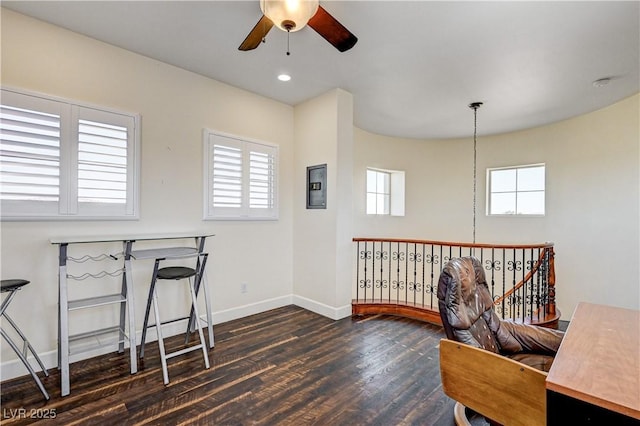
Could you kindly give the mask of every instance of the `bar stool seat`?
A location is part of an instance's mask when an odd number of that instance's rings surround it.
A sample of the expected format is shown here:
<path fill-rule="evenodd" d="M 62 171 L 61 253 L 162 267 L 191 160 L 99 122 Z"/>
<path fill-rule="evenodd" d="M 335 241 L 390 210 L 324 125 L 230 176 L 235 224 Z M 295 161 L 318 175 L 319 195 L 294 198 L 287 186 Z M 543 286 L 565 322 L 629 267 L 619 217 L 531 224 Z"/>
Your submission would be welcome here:
<path fill-rule="evenodd" d="M 201 349 L 203 354 L 205 368 L 210 369 L 207 348 L 203 333 L 197 306 L 197 291 L 200 286 L 208 253 L 199 253 L 196 268 L 181 266 L 171 266 L 159 268 L 160 262 L 167 259 L 156 259 L 147 304 L 141 339 L 140 358 L 144 358 L 144 351 L 147 329 L 151 327 L 156 327 L 158 342 L 163 373 L 163 379 L 165 386 L 169 383 L 167 363 L 167 359 L 193 351 Z M 187 279 L 189 283 L 189 290 L 191 298 L 191 310 L 189 316 L 170 320 L 162 321 L 160 316 L 157 290 L 156 286 L 157 280 L 178 281 Z M 193 327 L 198 331 L 199 344 L 186 347 L 171 353 L 166 353 L 162 332 L 162 326 L 169 323 L 189 319 L 185 339 L 185 347 L 187 344 Z M 153 303 L 154 310 L 155 324 L 148 324 L 151 305 Z M 207 310 L 210 310 L 206 285 L 204 290 L 207 301 Z M 212 326 L 210 320 L 207 321 L 210 331 Z"/>
<path fill-rule="evenodd" d="M 158 270 L 157 279 L 173 280 L 177 280 L 184 279 L 192 277 L 196 275 L 196 270 L 192 268 L 188 267 L 182 267 L 179 266 L 175 267 L 165 267 Z"/>
<path fill-rule="evenodd" d="M 21 351 L 16 344 L 0 326 L 0 333 L 17 355 L 29 372 L 46 400 L 50 399 L 49 395 L 43 385 L 40 379 L 30 364 L 27 358 L 29 350 L 36 360 L 45 376 L 50 376 L 43 363 L 25 336 L 12 319 L 11 319 L 6 311 L 9 305 L 20 289 L 31 282 L 23 279 L 9 279 L 0 281 L 0 292 L 9 294 L 4 300 L 0 306 L 0 317 L 6 319 L 23 341 L 23 347 Z"/>

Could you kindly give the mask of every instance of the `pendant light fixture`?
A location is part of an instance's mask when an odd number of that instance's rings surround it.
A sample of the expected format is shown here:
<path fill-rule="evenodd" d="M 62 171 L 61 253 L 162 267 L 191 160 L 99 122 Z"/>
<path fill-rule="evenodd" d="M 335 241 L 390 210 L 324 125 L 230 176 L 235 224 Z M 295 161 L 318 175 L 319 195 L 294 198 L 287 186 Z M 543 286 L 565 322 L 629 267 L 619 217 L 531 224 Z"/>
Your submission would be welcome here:
<path fill-rule="evenodd" d="M 473 234 L 473 243 L 476 244 L 476 211 L 477 183 L 477 110 L 484 104 L 481 102 L 474 102 L 468 105 L 474 112 L 474 122 L 473 145 L 473 228 L 472 226 Z"/>

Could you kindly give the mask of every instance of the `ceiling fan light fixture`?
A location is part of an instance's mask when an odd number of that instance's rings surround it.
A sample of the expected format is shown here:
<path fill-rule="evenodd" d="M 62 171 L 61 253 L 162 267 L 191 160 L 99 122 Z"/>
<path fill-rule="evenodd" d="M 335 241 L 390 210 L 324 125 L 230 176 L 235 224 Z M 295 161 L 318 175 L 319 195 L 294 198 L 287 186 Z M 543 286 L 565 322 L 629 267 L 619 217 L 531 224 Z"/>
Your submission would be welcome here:
<path fill-rule="evenodd" d="M 310 19 L 314 16 L 318 9 L 319 4 L 319 0 L 260 0 L 260 6 L 262 13 L 266 16 L 279 28 L 284 31 L 293 32 L 297 31 L 305 27 Z"/>

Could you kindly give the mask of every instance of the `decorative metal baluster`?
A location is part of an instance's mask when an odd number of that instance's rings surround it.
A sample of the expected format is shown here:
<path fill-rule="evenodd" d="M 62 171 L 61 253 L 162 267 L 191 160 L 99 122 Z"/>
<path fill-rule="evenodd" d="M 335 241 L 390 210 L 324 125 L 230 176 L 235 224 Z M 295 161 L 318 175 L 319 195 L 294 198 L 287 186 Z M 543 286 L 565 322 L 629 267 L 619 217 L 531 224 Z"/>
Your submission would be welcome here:
<path fill-rule="evenodd" d="M 392 254 L 391 256 L 392 250 L 392 244 L 393 243 L 389 242 L 389 263 L 388 267 L 389 285 L 389 295 L 388 300 L 390 303 L 391 299 L 391 284 L 392 264 Z"/>
<path fill-rule="evenodd" d="M 360 241 L 358 241 L 357 244 L 357 248 L 356 255 L 357 259 L 356 276 L 356 300 L 360 301 L 359 300 L 359 286 L 360 264 Z"/>
<path fill-rule="evenodd" d="M 542 275 L 542 284 L 543 300 L 544 312 L 546 316 L 548 308 L 549 298 L 548 300 L 549 288 L 549 270 L 550 266 L 549 253 L 549 249 L 545 247 L 544 262 L 544 272 Z"/>
<path fill-rule="evenodd" d="M 530 296 L 532 291 L 531 286 L 529 281 L 525 282 L 526 274 L 528 270 L 532 270 L 531 265 L 531 260 L 527 258 L 527 250 L 523 248 L 523 259 L 525 267 L 523 269 L 523 281 L 524 297 L 523 304 L 525 312 L 523 314 L 523 322 L 526 317 L 531 315 L 532 304 L 530 302 Z"/>
<path fill-rule="evenodd" d="M 542 308 L 541 304 L 542 300 L 541 287 L 541 277 L 544 272 L 544 265 L 545 267 L 544 259 L 541 255 L 541 250 L 539 247 L 537 250 L 536 257 L 540 263 L 540 264 L 536 272 L 536 310 L 538 313 L 538 319 L 540 319 L 541 309 Z"/>
<path fill-rule="evenodd" d="M 504 295 L 506 292 L 506 252 L 503 248 L 502 251 L 502 263 L 503 267 L 502 272 L 502 294 Z M 505 299 L 503 296 L 502 303 L 502 319 L 505 319 Z"/>
<path fill-rule="evenodd" d="M 424 308 L 425 304 L 427 287 L 425 277 L 426 279 L 425 270 L 426 266 L 425 249 L 425 244 L 421 244 L 422 248 L 422 259 L 424 260 L 422 264 L 422 281 L 423 285 L 422 296 L 422 305 Z M 430 306 L 432 307 L 432 303 Z"/>
<path fill-rule="evenodd" d="M 435 278 L 435 272 L 434 265 L 439 263 L 438 257 L 435 253 L 435 248 L 434 244 L 430 244 L 431 246 L 431 254 L 428 254 L 425 260 L 425 262 L 430 264 L 430 282 L 428 290 L 431 294 L 430 299 L 431 307 L 435 306 L 434 305 L 433 297 L 437 287 L 437 282 Z"/>
<path fill-rule="evenodd" d="M 485 269 L 491 270 L 491 295 L 494 302 L 497 300 L 501 300 L 503 302 L 501 304 L 495 307 L 496 311 L 504 318 L 504 297 L 500 297 L 504 295 L 504 278 L 503 281 L 503 292 L 501 296 L 495 295 L 495 278 L 496 272 L 501 270 L 501 264 L 500 260 L 495 260 L 495 248 L 491 248 L 491 259 L 485 261 L 486 266 Z"/>
<path fill-rule="evenodd" d="M 408 262 L 409 264 L 408 254 L 409 252 L 408 243 L 405 243 L 405 254 L 406 258 L 405 267 L 405 283 L 407 283 L 405 290 L 404 302 L 406 303 L 408 300 L 408 289 L 409 285 L 408 276 Z"/>
<path fill-rule="evenodd" d="M 368 268 L 367 262 L 372 256 L 372 252 L 368 250 L 367 242 L 365 242 L 363 251 L 359 251 L 359 257 L 363 260 L 364 266 L 364 278 L 358 281 L 358 285 L 362 287 L 364 294 L 363 296 L 365 301 L 367 300 L 367 288 L 371 287 L 371 280 L 369 279 L 367 274 Z M 371 297 L 372 301 L 375 296 L 373 288 Z"/>
<path fill-rule="evenodd" d="M 516 294 L 517 291 L 515 287 L 516 281 L 516 268 L 515 264 L 516 260 L 516 251 L 517 250 L 513 249 L 512 258 L 512 297 L 512 313 L 511 315 L 513 320 L 515 320 L 519 312 L 516 312 L 517 299 Z"/>
<path fill-rule="evenodd" d="M 388 258 L 387 254 L 384 250 L 384 242 L 380 241 L 380 249 L 378 252 L 374 252 L 375 259 L 379 260 L 380 267 L 379 271 L 380 277 L 376 283 L 376 285 L 380 287 L 380 301 L 384 301 L 384 294 L 383 296 L 384 289 L 388 287 L 388 281 L 384 279 L 384 261 Z M 374 245 L 375 248 L 375 242 Z"/>
<path fill-rule="evenodd" d="M 521 248 L 522 258 L 522 285 L 520 293 L 520 306 L 522 307 L 522 311 L 520 314 L 519 318 L 522 318 L 522 322 L 527 316 L 527 283 L 524 282 L 524 279 L 527 272 L 527 265 L 525 257 L 526 250 Z"/>
<path fill-rule="evenodd" d="M 417 293 L 418 289 L 417 276 L 417 245 L 415 242 L 413 245 L 413 256 L 411 260 L 412 260 L 413 264 L 413 278 L 412 289 L 414 294 L 413 295 L 413 299 L 414 307 L 417 302 Z"/>
<path fill-rule="evenodd" d="M 394 254 L 394 258 L 396 261 L 396 279 L 394 285 L 395 283 L 396 293 L 396 301 L 400 301 L 400 290 L 402 286 L 402 282 L 400 280 L 400 261 L 401 257 L 400 246 L 400 242 L 398 242 L 397 245 L 397 250 Z"/>
<path fill-rule="evenodd" d="M 376 243 L 374 240 L 372 243 L 372 268 L 371 266 L 372 272 L 372 276 L 371 280 L 372 284 L 372 301 L 375 301 L 375 286 L 376 288 L 375 274 L 376 270 L 375 269 L 375 259 L 376 257 L 375 252 L 375 247 Z"/>
<path fill-rule="evenodd" d="M 367 280 L 367 269 L 368 271 L 367 264 L 367 251 L 368 253 L 367 246 L 367 242 L 365 242 L 364 252 L 363 256 L 364 264 L 364 280 L 363 284 L 364 292 L 364 299 L 367 300 L 367 284 L 366 286 Z"/>
<path fill-rule="evenodd" d="M 534 307 L 534 288 L 535 290 L 533 271 L 534 271 L 536 261 L 534 258 L 534 251 L 531 247 L 530 252 L 529 269 L 532 273 L 530 280 L 527 284 L 529 285 L 530 300 L 529 304 L 530 308 L 529 316 L 531 321 L 533 319 Z"/>

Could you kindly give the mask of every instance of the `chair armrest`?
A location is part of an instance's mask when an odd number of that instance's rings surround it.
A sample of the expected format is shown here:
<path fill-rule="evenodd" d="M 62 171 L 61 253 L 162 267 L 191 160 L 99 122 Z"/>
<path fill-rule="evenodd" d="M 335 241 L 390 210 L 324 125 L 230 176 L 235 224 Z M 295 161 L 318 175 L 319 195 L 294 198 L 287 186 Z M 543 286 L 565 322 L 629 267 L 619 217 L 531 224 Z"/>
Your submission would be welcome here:
<path fill-rule="evenodd" d="M 546 425 L 546 394 L 545 385 L 546 373 L 500 355 L 481 349 L 443 338 L 440 342 L 440 371 L 444 393 L 448 396 L 489 419 L 504 425 Z"/>

